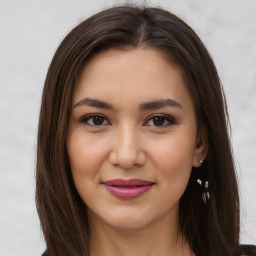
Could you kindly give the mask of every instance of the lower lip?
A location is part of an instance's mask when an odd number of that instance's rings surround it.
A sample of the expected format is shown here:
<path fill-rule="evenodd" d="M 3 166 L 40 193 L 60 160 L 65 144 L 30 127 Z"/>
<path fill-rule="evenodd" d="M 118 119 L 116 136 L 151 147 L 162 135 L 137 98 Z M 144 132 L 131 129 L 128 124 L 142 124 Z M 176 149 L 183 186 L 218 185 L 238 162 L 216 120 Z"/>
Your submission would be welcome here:
<path fill-rule="evenodd" d="M 153 185 L 154 184 L 140 186 L 128 187 L 121 187 L 108 185 L 104 184 L 108 191 L 114 196 L 121 199 L 131 199 L 139 197 L 141 195 L 149 190 Z"/>

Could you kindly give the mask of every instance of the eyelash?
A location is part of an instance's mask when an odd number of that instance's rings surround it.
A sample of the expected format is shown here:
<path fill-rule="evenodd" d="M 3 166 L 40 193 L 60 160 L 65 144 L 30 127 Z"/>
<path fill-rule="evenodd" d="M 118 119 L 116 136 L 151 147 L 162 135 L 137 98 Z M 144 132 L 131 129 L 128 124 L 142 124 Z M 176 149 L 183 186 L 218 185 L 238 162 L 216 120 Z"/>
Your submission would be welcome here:
<path fill-rule="evenodd" d="M 164 128 L 172 125 L 176 125 L 177 123 L 177 121 L 172 117 L 168 115 L 164 114 L 155 114 L 151 115 L 147 120 L 146 123 L 150 122 L 148 121 L 154 122 L 153 118 L 163 118 L 165 125 L 158 126 L 156 125 L 146 125 L 148 126 L 152 126 L 160 128 Z M 167 121 L 167 125 L 166 123 Z"/>
<path fill-rule="evenodd" d="M 103 115 L 99 114 L 91 114 L 84 116 L 81 120 L 82 123 L 89 126 L 95 126 L 93 127 L 100 126 L 109 125 L 110 123 Z M 106 120 L 108 124 L 103 124 L 99 125 L 91 124 L 88 122 L 90 119 L 96 118 L 98 117 L 103 118 L 105 123 Z"/>
<path fill-rule="evenodd" d="M 85 116 L 81 119 L 81 123 L 93 127 L 100 127 L 111 124 L 107 119 L 106 117 L 100 114 L 90 114 Z M 168 115 L 164 114 L 154 114 L 147 118 L 146 122 L 144 122 L 144 124 L 148 123 L 150 121 L 154 122 L 153 118 L 163 118 L 164 120 L 165 125 L 145 125 L 147 126 L 151 126 L 159 128 L 164 128 L 172 125 L 176 125 L 177 123 L 177 121 L 172 117 Z M 97 118 L 98 117 L 103 118 L 103 124 L 99 124 L 99 125 L 95 124 L 91 124 L 90 125 L 89 120 L 93 120 L 93 118 Z M 107 124 L 104 124 L 104 122 L 107 122 Z M 168 122 L 168 124 L 165 123 Z"/>

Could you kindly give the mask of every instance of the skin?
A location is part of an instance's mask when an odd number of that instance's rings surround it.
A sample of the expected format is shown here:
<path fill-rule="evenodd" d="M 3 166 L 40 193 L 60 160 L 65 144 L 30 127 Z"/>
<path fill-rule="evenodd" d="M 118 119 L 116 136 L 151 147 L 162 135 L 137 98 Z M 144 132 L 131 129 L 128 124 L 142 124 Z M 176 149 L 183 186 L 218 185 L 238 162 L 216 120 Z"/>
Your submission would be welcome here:
<path fill-rule="evenodd" d="M 185 241 L 179 234 L 178 225 L 179 201 L 187 186 L 192 166 L 200 168 L 200 160 L 205 158 L 207 151 L 207 144 L 204 134 L 197 128 L 195 112 L 192 99 L 185 85 L 179 68 L 165 60 L 160 53 L 152 49 L 137 49 L 128 51 L 114 50 L 109 50 L 97 55 L 86 64 L 73 95 L 73 106 L 70 121 L 67 142 L 67 149 L 74 182 L 78 192 L 88 208 L 88 216 L 91 233 L 90 239 L 92 251 L 91 255 L 141 255 L 194 255 Z M 117 198 L 109 193 L 101 182 L 118 178 L 127 179 L 135 178 L 150 181 L 155 183 L 147 192 L 136 198 L 127 200 Z M 153 108 L 149 106 L 145 107 L 145 103 L 169 99 L 174 100 L 176 105 L 166 105 Z M 108 104 L 112 108 L 105 108 L 101 105 L 96 106 L 84 98 L 100 100 Z M 171 122 L 161 116 L 159 121 L 151 116 L 163 114 L 171 118 Z M 88 117 L 89 114 L 99 114 L 98 120 Z M 140 108 L 143 103 L 145 108 Z"/>

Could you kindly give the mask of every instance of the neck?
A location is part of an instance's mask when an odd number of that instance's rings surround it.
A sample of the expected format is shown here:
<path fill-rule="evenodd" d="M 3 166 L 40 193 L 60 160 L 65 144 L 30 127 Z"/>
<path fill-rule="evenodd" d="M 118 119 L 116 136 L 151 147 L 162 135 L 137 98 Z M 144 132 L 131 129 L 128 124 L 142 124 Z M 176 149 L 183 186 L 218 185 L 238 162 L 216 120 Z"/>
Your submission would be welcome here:
<path fill-rule="evenodd" d="M 159 221 L 141 229 L 120 229 L 112 227 L 105 223 L 99 222 L 93 223 L 90 227 L 91 232 L 90 239 L 91 256 L 131 256 L 129 255 L 138 256 L 188 256 L 193 256 L 188 244 L 178 230 L 178 224 L 164 219 L 159 224 Z M 166 216 L 167 218 L 171 216 Z"/>

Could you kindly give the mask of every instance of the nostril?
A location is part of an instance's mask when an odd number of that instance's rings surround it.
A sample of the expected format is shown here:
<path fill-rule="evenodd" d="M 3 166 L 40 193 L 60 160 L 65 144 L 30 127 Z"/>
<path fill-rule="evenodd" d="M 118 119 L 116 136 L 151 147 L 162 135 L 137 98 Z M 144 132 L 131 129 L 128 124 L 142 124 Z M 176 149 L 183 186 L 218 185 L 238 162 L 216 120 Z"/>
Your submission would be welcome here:
<path fill-rule="evenodd" d="M 121 167 L 127 169 L 134 167 L 138 167 L 145 164 L 146 158 L 146 156 L 143 150 L 137 145 L 139 144 L 133 143 L 135 144 L 132 148 L 130 143 L 128 146 L 126 142 L 126 144 L 121 142 L 120 144 L 117 144 L 117 146 L 113 148 L 109 154 L 109 161 L 110 161 L 112 165 Z"/>

